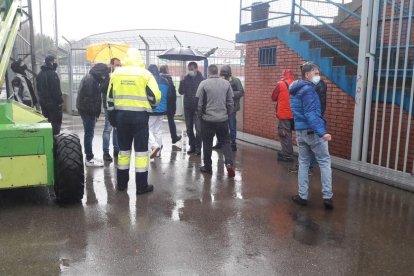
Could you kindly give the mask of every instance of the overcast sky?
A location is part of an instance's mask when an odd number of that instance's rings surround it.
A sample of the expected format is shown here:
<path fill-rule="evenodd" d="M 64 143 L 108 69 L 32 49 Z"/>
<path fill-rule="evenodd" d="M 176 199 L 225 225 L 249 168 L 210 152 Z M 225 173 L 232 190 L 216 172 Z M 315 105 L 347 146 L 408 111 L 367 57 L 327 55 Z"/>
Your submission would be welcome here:
<path fill-rule="evenodd" d="M 71 40 L 78 40 L 92 34 L 118 30 L 137 29 L 171 29 L 196 32 L 211 35 L 230 40 L 234 40 L 239 26 L 239 0 L 123 0 L 57 0 L 59 37 L 63 35 Z M 39 1 L 42 5 L 43 33 L 54 37 L 54 11 L 53 0 L 33 0 L 33 11 L 37 19 L 35 23 L 36 31 L 40 33 Z"/>

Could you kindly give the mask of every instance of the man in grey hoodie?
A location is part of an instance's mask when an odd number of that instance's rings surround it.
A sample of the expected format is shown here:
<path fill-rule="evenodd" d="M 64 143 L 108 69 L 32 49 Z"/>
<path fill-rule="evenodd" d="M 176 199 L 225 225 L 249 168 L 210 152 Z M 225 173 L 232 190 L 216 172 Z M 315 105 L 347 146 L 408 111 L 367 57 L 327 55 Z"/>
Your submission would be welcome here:
<path fill-rule="evenodd" d="M 203 147 L 204 166 L 199 169 L 203 173 L 212 174 L 212 162 L 211 158 L 214 135 L 217 135 L 218 140 L 222 143 L 226 167 L 229 177 L 235 177 L 235 172 L 233 166 L 233 158 L 230 144 L 229 125 L 228 127 L 229 116 L 233 113 L 234 105 L 233 96 L 233 91 L 229 82 L 219 77 L 218 73 L 218 69 L 216 65 L 213 64 L 208 66 L 208 79 L 201 82 L 198 88 L 196 96 L 198 99 L 198 114 L 201 119 L 201 131 Z"/>

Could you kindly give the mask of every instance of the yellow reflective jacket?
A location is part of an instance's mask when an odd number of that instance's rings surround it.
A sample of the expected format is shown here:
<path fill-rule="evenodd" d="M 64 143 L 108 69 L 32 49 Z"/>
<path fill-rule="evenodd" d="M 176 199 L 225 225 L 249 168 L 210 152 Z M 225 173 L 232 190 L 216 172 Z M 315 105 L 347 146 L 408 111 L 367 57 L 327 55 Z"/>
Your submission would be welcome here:
<path fill-rule="evenodd" d="M 107 93 L 108 111 L 115 110 L 140 111 L 151 112 L 153 107 L 158 105 L 161 99 L 161 93 L 154 77 L 149 71 L 145 69 L 140 55 L 138 51 L 134 49 L 129 49 L 127 56 L 122 67 L 117 68 L 112 74 L 110 80 Z"/>

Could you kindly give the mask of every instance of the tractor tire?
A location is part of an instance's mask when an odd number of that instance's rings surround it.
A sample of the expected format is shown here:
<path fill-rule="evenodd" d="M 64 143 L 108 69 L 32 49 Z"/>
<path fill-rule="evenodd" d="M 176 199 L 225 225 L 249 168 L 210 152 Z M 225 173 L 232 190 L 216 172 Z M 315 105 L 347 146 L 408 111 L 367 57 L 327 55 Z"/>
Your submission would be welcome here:
<path fill-rule="evenodd" d="M 54 168 L 55 176 L 54 189 L 57 203 L 67 204 L 80 202 L 84 194 L 84 167 L 82 149 L 78 135 L 72 134 L 62 133 L 54 136 L 54 157 L 55 161 Z"/>

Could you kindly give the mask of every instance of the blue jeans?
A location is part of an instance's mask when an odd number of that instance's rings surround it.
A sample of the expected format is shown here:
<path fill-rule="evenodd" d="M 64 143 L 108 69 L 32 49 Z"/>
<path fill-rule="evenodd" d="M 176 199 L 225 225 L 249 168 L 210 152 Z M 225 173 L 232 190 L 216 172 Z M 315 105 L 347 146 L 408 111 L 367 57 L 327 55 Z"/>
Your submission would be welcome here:
<path fill-rule="evenodd" d="M 105 154 L 109 154 L 110 135 L 112 130 L 113 130 L 112 138 L 113 142 L 113 148 L 114 152 L 119 152 L 118 140 L 117 133 L 117 129 L 112 127 L 108 119 L 108 113 L 106 109 L 105 112 L 105 123 L 103 133 L 103 153 Z"/>
<path fill-rule="evenodd" d="M 87 160 L 91 160 L 94 157 L 92 147 L 92 143 L 94 135 L 94 130 L 96 122 L 96 117 L 87 115 L 81 115 L 82 121 L 83 121 L 84 131 L 84 149 L 86 157 Z"/>
<path fill-rule="evenodd" d="M 332 188 L 332 180 L 331 161 L 328 146 L 328 142 L 319 137 L 317 134 L 313 134 L 313 131 L 305 130 L 296 130 L 297 139 L 297 143 L 299 150 L 299 158 L 298 156 L 299 164 L 298 176 L 299 196 L 303 199 L 308 199 L 308 193 L 309 181 L 308 176 L 309 166 L 311 165 L 313 154 L 320 168 L 321 176 L 323 199 L 331 199 L 333 195 Z"/>
<path fill-rule="evenodd" d="M 229 122 L 230 136 L 231 144 L 236 144 L 237 132 L 237 125 L 236 114 L 235 112 L 230 115 L 229 116 Z"/>

